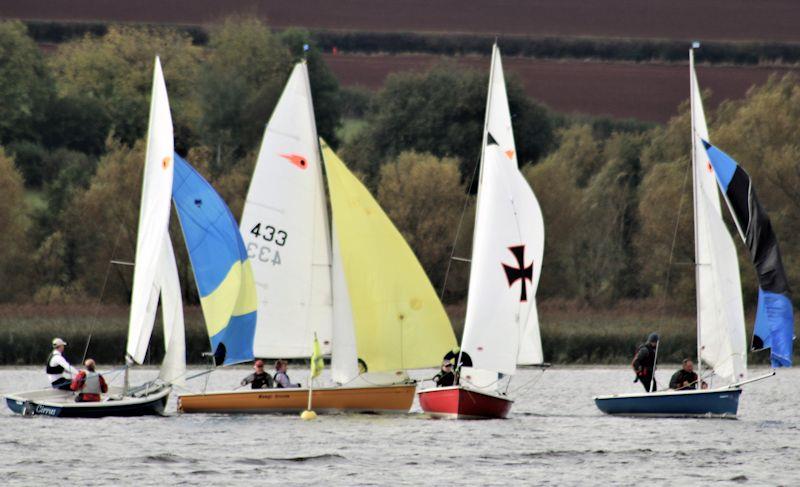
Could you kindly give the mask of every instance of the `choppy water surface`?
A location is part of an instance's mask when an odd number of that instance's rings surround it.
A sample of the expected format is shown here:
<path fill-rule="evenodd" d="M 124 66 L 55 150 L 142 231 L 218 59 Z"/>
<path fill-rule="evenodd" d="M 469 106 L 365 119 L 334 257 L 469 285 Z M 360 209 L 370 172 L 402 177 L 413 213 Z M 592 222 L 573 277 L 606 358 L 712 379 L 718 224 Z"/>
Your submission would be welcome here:
<path fill-rule="evenodd" d="M 777 377 L 747 385 L 741 399 L 739 420 L 685 419 L 635 419 L 604 416 L 593 406 L 592 395 L 637 390 L 628 368 L 553 368 L 539 378 L 540 371 L 524 370 L 511 386 L 529 385 L 519 392 L 509 420 L 477 421 L 429 420 L 420 415 L 417 403 L 409 416 L 332 415 L 307 423 L 294 416 L 175 415 L 175 393 L 168 404 L 169 417 L 82 419 L 26 418 L 10 414 L 4 402 L 0 419 L 0 485 L 85 484 L 89 483 L 139 485 L 190 484 L 236 485 L 309 483 L 336 484 L 528 484 L 551 485 L 643 484 L 704 484 L 797 485 L 800 480 L 800 442 L 797 398 L 800 391 L 800 370 L 781 370 Z M 47 383 L 40 368 L 0 368 L 0 393 L 40 387 Z M 243 368 L 216 372 L 208 383 L 209 390 L 233 386 L 249 371 Z M 132 384 L 155 375 L 156 370 L 143 370 L 132 374 Z M 192 391 L 201 389 L 203 378 L 190 383 Z M 665 384 L 669 376 L 665 369 L 658 381 Z"/>

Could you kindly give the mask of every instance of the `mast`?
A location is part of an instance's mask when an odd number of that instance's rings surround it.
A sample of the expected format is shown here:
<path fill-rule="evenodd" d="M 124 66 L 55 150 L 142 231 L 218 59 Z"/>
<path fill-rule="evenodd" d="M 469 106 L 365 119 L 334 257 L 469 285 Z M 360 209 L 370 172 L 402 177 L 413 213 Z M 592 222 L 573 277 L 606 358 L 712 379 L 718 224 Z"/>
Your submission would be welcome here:
<path fill-rule="evenodd" d="M 478 233 L 477 222 L 478 224 L 478 210 L 480 203 L 480 190 L 484 172 L 485 152 L 488 136 L 488 127 L 492 96 L 492 89 L 494 73 L 494 68 L 497 50 L 498 52 L 497 39 L 493 44 L 492 55 L 490 65 L 490 72 L 487 90 L 487 101 L 485 110 L 484 123 L 482 137 L 482 143 L 480 153 L 478 183 L 478 187 L 476 191 L 476 200 L 475 223 L 473 230 L 472 247 L 472 252 L 474 252 L 475 246 L 475 237 Z M 458 367 L 461 362 L 461 357 L 463 350 L 463 342 L 464 330 L 462 330 L 462 336 L 459 345 L 459 353 L 453 370 L 459 375 Z M 468 275 L 468 282 L 470 277 L 473 259 L 471 257 L 470 262 L 470 272 Z M 467 298 L 469 301 L 469 292 Z M 465 329 L 466 327 L 466 318 L 465 320 Z"/>
<path fill-rule="evenodd" d="M 698 370 L 698 377 L 700 381 L 700 386 L 702 389 L 701 323 L 700 300 L 699 274 L 700 270 L 699 254 L 698 231 L 698 191 L 696 151 L 695 107 L 694 92 L 696 88 L 695 84 L 694 65 L 694 48 L 699 47 L 699 43 L 693 43 L 689 51 L 690 69 L 690 106 L 691 128 L 691 158 L 693 181 L 693 215 L 694 237 L 695 263 L 696 307 L 697 360 Z"/>

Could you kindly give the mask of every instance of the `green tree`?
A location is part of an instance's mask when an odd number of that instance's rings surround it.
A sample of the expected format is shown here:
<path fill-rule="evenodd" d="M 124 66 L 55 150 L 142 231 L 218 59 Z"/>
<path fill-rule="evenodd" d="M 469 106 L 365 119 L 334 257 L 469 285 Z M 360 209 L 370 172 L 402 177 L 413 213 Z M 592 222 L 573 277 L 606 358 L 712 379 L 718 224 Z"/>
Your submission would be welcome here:
<path fill-rule="evenodd" d="M 390 75 L 380 92 L 375 96 L 372 108 L 367 117 L 367 127 L 343 150 L 343 155 L 370 178 L 378 173 L 380 164 L 408 150 L 430 153 L 439 157 L 456 157 L 462 162 L 462 175 L 468 180 L 479 156 L 486 101 L 487 75 L 459 67 L 451 63 L 443 63 L 424 73 L 401 73 Z M 514 122 L 515 137 L 520 163 L 534 162 L 549 149 L 553 141 L 552 123 L 546 110 L 525 96 L 519 84 L 512 77 L 508 83 L 509 104 Z"/>
<path fill-rule="evenodd" d="M 0 209 L 0 275 L 5 276 L 0 282 L 0 301 L 5 302 L 11 300 L 25 290 L 28 286 L 29 245 L 26 233 L 28 225 L 27 206 L 25 202 L 25 198 L 23 179 L 20 173 L 16 168 L 12 159 L 0 148 Z"/>
<path fill-rule="evenodd" d="M 199 103 L 202 115 L 200 121 L 204 145 L 212 148 L 218 153 L 211 165 L 212 175 L 220 174 L 257 145 L 263 135 L 264 128 L 279 97 L 292 66 L 292 58 L 286 46 L 260 20 L 252 19 L 230 18 L 211 30 L 208 57 L 203 67 L 198 88 Z"/>
<path fill-rule="evenodd" d="M 414 251 L 435 287 L 441 289 L 455 238 L 456 228 L 464 204 L 465 187 L 461 184 L 457 161 L 451 158 L 440 159 L 433 155 L 405 152 L 399 155 L 396 160 L 381 167 L 376 198 Z"/>
<path fill-rule="evenodd" d="M 98 100 L 104 110 L 95 110 L 110 117 L 113 134 L 129 146 L 144 136 L 147 127 L 155 56 L 160 56 L 167 87 L 176 136 L 176 145 L 179 149 L 193 145 L 194 129 L 199 113 L 194 95 L 201 52 L 200 48 L 192 45 L 190 37 L 173 29 L 112 26 L 103 37 L 86 37 L 61 45 L 51 61 L 57 83 L 59 95 L 79 100 L 90 98 Z M 102 134 L 102 139 L 94 142 L 103 142 L 106 134 Z"/>
<path fill-rule="evenodd" d="M 45 109 L 47 103 L 52 94 L 52 80 L 44 62 L 41 50 L 27 34 L 27 30 L 23 23 L 18 21 L 0 22 L 0 144 L 4 145 L 14 140 L 37 140 L 35 127 L 49 115 Z"/>

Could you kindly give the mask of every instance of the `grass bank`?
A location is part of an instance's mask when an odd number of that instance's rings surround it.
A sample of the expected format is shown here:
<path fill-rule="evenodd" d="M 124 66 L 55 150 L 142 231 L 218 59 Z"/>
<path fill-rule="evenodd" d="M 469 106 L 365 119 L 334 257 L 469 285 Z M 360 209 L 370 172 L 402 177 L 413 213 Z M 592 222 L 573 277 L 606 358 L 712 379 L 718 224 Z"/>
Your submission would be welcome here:
<path fill-rule="evenodd" d="M 635 302 L 622 304 L 610 309 L 596 309 L 558 301 L 547 301 L 539 305 L 543 346 L 546 360 L 555 364 L 628 364 L 638 346 L 652 330 L 657 332 L 663 337 L 658 356 L 665 362 L 676 363 L 685 357 L 694 357 L 696 350 L 695 318 L 693 313 L 679 312 L 659 313 L 657 305 L 651 302 Z M 43 362 L 49 350 L 51 339 L 57 335 L 68 342 L 67 357 L 74 362 L 81 360 L 90 332 L 92 336 L 87 354 L 104 364 L 121 363 L 127 334 L 128 307 L 121 306 L 61 305 L 38 306 L 1 305 L 0 310 L 0 365 L 37 365 Z M 186 307 L 187 361 L 197 364 L 205 363 L 202 354 L 210 348 L 200 310 L 196 307 Z M 161 323 L 157 323 L 147 360 L 151 364 L 159 364 L 164 351 Z M 457 337 L 461 335 L 465 310 L 463 305 L 447 306 Z M 767 363 L 768 353 L 760 352 L 747 357 L 750 363 Z"/>

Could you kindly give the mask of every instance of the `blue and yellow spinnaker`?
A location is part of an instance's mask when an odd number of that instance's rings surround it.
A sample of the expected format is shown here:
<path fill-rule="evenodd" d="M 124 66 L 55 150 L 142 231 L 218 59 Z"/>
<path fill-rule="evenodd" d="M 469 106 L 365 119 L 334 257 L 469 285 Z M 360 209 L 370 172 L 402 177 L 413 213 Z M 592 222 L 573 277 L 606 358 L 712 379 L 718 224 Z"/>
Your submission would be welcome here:
<path fill-rule="evenodd" d="M 253 342 L 255 333 L 257 302 L 255 285 L 249 261 L 237 223 L 226 204 L 213 188 L 187 161 L 175 154 L 174 175 L 172 195 L 181 225 L 191 262 L 212 347 L 217 365 L 228 365 L 253 359 Z"/>

